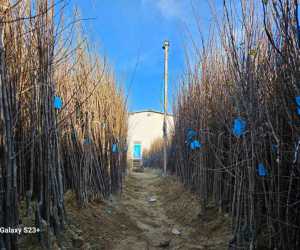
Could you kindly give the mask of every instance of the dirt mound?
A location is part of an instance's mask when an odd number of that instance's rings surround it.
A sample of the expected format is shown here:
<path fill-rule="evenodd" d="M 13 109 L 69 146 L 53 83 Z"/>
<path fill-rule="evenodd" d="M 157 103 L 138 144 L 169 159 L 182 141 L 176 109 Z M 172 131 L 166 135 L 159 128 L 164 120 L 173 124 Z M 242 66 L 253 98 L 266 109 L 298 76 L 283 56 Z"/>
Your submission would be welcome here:
<path fill-rule="evenodd" d="M 162 179 L 160 179 L 157 185 L 159 189 L 159 195 L 164 197 L 163 204 L 164 208 L 166 211 L 168 216 L 174 219 L 182 224 L 191 224 L 195 220 L 197 220 L 199 215 L 201 211 L 200 202 L 196 195 L 191 194 L 184 186 L 173 177 L 169 177 Z"/>
<path fill-rule="evenodd" d="M 80 237 L 83 243 L 87 241 L 88 245 L 82 244 L 74 247 L 78 247 L 81 249 L 97 249 L 110 250 L 114 247 L 112 245 L 132 234 L 138 234 L 140 231 L 136 224 L 131 221 L 127 214 L 127 210 L 116 205 L 120 199 L 115 197 L 110 200 L 112 201 L 92 203 L 84 208 L 78 208 L 77 205 L 71 202 L 67 202 L 68 219 L 70 222 L 73 228 L 80 232 Z"/>
<path fill-rule="evenodd" d="M 159 193 L 164 199 L 162 204 L 168 217 L 172 218 L 184 227 L 192 228 L 189 235 L 192 241 L 195 239 L 200 239 L 201 244 L 204 248 L 202 249 L 211 249 L 215 250 L 222 249 L 226 249 L 231 238 L 230 221 L 228 214 L 220 213 L 217 207 L 210 203 L 205 210 L 200 207 L 200 199 L 196 194 L 192 193 L 183 186 L 183 184 L 177 181 L 175 177 L 168 177 L 163 179 L 160 179 L 157 185 L 159 188 Z"/>

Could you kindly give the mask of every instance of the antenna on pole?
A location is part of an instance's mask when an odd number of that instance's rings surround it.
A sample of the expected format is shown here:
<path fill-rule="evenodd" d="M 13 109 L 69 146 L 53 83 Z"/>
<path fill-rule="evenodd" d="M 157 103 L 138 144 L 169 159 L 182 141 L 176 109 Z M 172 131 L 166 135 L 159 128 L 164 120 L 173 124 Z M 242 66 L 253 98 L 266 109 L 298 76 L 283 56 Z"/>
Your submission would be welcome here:
<path fill-rule="evenodd" d="M 167 139 L 168 141 L 167 134 L 167 114 L 168 94 L 168 57 L 169 41 L 165 40 L 162 48 L 164 49 L 164 117 L 163 128 L 164 148 L 164 160 L 163 173 L 165 177 L 167 174 Z"/>

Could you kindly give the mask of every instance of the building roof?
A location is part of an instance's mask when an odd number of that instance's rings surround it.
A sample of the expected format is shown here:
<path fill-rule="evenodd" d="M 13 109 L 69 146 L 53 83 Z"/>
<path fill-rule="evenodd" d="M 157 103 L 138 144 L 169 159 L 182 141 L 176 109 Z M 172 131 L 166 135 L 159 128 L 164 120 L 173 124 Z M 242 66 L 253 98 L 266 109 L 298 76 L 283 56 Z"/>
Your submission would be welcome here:
<path fill-rule="evenodd" d="M 129 115 L 140 113 L 149 113 L 149 112 L 153 113 L 162 114 L 163 116 L 164 112 L 157 111 L 149 109 L 147 110 L 143 110 L 130 112 L 129 111 Z M 167 113 L 168 116 L 173 116 L 173 114 Z"/>

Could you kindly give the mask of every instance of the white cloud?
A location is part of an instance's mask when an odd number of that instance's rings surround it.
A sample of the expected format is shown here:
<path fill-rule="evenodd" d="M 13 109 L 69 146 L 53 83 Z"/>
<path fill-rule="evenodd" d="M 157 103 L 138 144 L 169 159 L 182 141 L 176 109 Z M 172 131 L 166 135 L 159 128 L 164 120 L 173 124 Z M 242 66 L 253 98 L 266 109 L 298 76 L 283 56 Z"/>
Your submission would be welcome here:
<path fill-rule="evenodd" d="M 182 14 L 182 10 L 178 0 L 158 0 L 156 3 L 157 6 L 160 11 L 161 11 L 162 15 L 166 17 L 167 18 L 177 18 L 181 19 L 183 12 Z"/>
<path fill-rule="evenodd" d="M 145 5 L 153 5 L 161 14 L 164 18 L 169 19 L 178 19 L 182 21 L 186 21 L 186 12 L 188 4 L 189 1 L 183 0 L 142 0 L 142 4 Z"/>

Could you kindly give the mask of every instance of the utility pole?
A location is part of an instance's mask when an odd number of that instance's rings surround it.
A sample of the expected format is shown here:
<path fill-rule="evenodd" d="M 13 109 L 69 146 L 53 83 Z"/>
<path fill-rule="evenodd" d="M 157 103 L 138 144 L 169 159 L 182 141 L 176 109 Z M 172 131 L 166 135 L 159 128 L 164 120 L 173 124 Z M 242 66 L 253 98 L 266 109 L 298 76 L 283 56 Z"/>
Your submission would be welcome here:
<path fill-rule="evenodd" d="M 167 139 L 168 141 L 167 134 L 167 117 L 168 91 L 168 57 L 169 41 L 165 40 L 163 45 L 164 53 L 164 117 L 163 128 L 164 148 L 164 171 L 163 173 L 165 177 L 167 174 Z"/>

